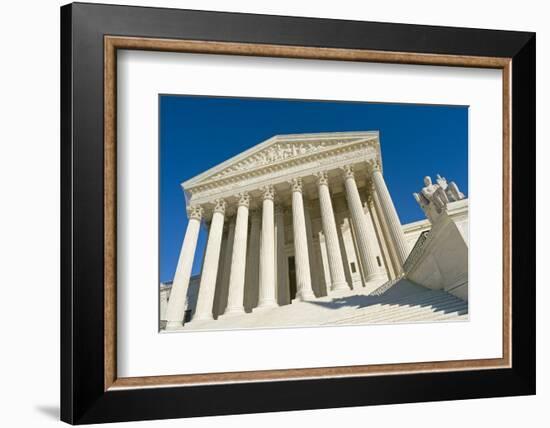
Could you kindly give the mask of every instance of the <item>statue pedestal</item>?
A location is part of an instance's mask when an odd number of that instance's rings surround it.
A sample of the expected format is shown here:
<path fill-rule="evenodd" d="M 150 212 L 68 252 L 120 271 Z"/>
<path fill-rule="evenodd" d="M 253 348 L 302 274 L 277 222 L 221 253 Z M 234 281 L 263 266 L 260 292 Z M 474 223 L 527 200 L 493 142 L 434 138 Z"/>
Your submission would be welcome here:
<path fill-rule="evenodd" d="M 425 237 L 421 237 L 411 252 L 405 264 L 405 274 L 406 278 L 418 284 L 431 289 L 444 290 L 466 301 L 468 300 L 468 199 L 463 199 L 455 202 L 449 202 L 446 206 L 432 221 L 432 228 Z"/>

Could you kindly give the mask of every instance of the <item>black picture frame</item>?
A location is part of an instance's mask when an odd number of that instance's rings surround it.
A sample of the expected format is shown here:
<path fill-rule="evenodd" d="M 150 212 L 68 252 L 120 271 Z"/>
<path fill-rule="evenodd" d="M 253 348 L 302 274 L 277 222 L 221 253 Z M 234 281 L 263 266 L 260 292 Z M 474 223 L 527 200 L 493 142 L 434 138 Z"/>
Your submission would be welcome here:
<path fill-rule="evenodd" d="M 535 394 L 535 120 L 535 37 L 534 33 L 244 14 L 75 3 L 61 7 L 61 420 L 76 424 L 326 408 Z M 434 54 L 503 57 L 512 59 L 512 143 L 511 147 L 512 165 L 512 368 L 443 372 L 208 385 L 185 387 L 146 388 L 104 391 L 104 181 L 104 97 L 104 35 L 358 49 Z"/>

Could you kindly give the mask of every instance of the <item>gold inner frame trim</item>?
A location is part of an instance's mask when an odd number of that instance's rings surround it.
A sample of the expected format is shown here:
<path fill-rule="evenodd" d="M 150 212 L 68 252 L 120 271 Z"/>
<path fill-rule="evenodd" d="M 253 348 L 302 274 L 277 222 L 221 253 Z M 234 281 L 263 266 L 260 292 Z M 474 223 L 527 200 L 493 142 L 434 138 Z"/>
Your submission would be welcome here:
<path fill-rule="evenodd" d="M 132 37 L 104 36 L 104 390 L 151 387 L 188 386 L 210 384 L 292 380 L 319 378 L 358 377 L 363 376 L 505 368 L 511 367 L 511 277 L 512 273 L 511 258 L 511 198 L 512 180 L 511 157 L 511 58 L 429 54 L 314 47 L 187 40 L 178 40 Z M 251 56 L 406 64 L 468 67 L 501 69 L 503 85 L 503 304 L 503 341 L 502 358 L 391 364 L 272 370 L 121 378 L 117 377 L 116 356 L 116 223 L 116 188 L 117 184 L 116 155 L 116 113 L 117 49 Z"/>

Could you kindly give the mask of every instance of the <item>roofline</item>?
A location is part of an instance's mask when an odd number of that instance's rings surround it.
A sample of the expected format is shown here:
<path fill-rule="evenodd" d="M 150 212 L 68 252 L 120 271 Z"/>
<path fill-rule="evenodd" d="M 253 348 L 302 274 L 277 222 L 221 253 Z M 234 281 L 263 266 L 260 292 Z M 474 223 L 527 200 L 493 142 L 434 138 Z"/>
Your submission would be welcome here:
<path fill-rule="evenodd" d="M 259 148 L 259 146 L 266 145 L 270 142 L 281 140 L 282 142 L 299 141 L 303 141 L 309 139 L 348 137 L 379 137 L 380 133 L 379 130 L 373 130 L 369 131 L 351 131 L 331 132 L 313 133 L 291 134 L 278 134 L 271 137 L 258 143 L 246 150 L 232 157 L 185 181 L 180 183 L 180 185 L 185 194 L 185 188 L 190 186 L 203 177 L 209 175 L 216 169 L 221 169 L 234 161 L 238 158 L 250 154 Z"/>

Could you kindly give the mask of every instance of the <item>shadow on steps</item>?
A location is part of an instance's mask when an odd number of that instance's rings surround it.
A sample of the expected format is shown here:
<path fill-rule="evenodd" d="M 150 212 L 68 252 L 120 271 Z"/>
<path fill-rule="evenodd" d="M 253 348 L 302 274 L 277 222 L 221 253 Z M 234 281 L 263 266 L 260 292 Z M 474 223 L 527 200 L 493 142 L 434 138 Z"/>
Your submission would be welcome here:
<path fill-rule="evenodd" d="M 355 295 L 339 297 L 335 297 L 329 301 L 308 301 L 307 303 L 320 306 L 329 309 L 338 309 L 346 307 L 354 307 L 358 309 L 376 305 L 388 306 L 387 311 L 396 311 L 400 308 L 423 309 L 431 309 L 432 313 L 443 314 L 457 312 L 461 315 L 468 312 L 468 303 L 442 290 L 431 290 L 426 288 L 412 283 L 405 279 L 401 279 L 381 295 Z"/>

